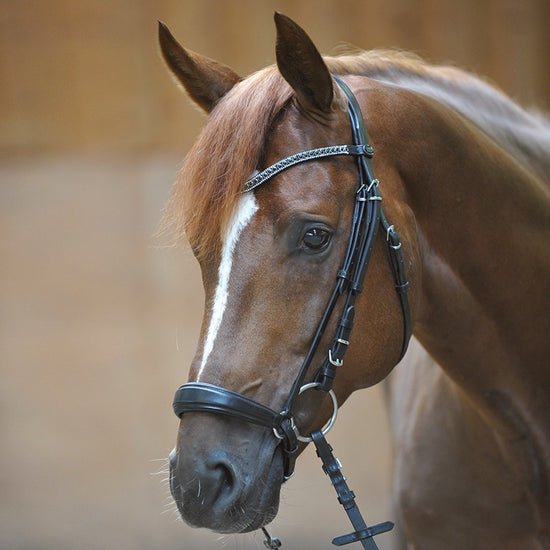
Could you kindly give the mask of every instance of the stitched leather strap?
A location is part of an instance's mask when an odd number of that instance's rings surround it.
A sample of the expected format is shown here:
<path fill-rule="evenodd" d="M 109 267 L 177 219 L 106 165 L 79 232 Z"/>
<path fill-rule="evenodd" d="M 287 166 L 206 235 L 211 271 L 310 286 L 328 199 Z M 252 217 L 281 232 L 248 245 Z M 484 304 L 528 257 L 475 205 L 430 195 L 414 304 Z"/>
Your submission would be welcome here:
<path fill-rule="evenodd" d="M 403 330 L 402 347 L 398 363 L 403 358 L 408 348 L 412 332 L 410 308 L 408 296 L 409 283 L 407 279 L 404 259 L 402 251 L 402 245 L 399 237 L 393 226 L 389 224 L 382 211 L 381 220 L 382 226 L 385 232 L 392 269 L 394 275 L 395 287 L 401 306 L 403 317 Z"/>
<path fill-rule="evenodd" d="M 213 385 L 204 383 L 192 382 L 182 385 L 176 392 L 173 403 L 173 408 L 176 415 L 180 417 L 187 412 L 210 412 L 228 415 L 255 424 L 271 428 L 277 427 L 281 422 L 281 415 L 273 410 L 245 396 L 233 391 Z"/>
<path fill-rule="evenodd" d="M 261 426 L 273 429 L 276 435 L 281 441 L 281 447 L 283 458 L 283 471 L 284 479 L 287 480 L 293 475 L 298 448 L 297 434 L 292 419 L 265 406 L 243 395 L 228 389 L 205 383 L 192 382 L 182 385 L 176 392 L 173 403 L 173 408 L 176 415 L 180 418 L 184 413 L 195 412 L 208 412 L 221 414 Z"/>
<path fill-rule="evenodd" d="M 333 449 L 326 440 L 321 431 L 317 430 L 310 434 L 315 445 L 317 454 L 323 463 L 323 469 L 330 479 L 337 494 L 338 500 L 345 510 L 355 530 L 354 532 L 334 538 L 332 542 L 335 546 L 341 546 L 355 542 L 360 542 L 365 550 L 379 550 L 373 538 L 374 536 L 391 530 L 394 525 L 392 522 L 386 522 L 368 527 L 355 501 L 355 494 L 349 487 L 346 479 L 341 470 L 341 463 L 332 453 Z"/>

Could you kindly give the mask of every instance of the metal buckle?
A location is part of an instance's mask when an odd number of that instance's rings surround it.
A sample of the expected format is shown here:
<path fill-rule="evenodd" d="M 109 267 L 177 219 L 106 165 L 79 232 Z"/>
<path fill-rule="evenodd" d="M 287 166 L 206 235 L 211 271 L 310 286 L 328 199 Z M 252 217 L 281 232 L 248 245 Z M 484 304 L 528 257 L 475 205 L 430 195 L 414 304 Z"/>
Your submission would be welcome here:
<path fill-rule="evenodd" d="M 391 225 L 387 228 L 386 233 L 386 239 L 388 243 L 390 242 L 390 233 L 394 233 L 394 235 L 397 239 L 399 238 L 394 229 L 394 225 Z M 402 244 L 398 239 L 398 243 L 394 245 L 395 244 L 389 244 L 389 245 L 391 249 L 398 250 L 401 248 Z"/>
<path fill-rule="evenodd" d="M 330 348 L 328 352 L 329 361 L 332 365 L 336 367 L 340 367 L 343 365 L 344 361 L 343 359 L 333 359 L 332 355 L 332 351 Z M 344 341 L 340 342 L 342 343 L 346 342 Z"/>
<path fill-rule="evenodd" d="M 367 193 L 369 193 L 371 190 L 373 186 L 379 187 L 378 186 L 380 182 L 377 178 L 374 178 L 370 183 L 367 189 Z"/>
<path fill-rule="evenodd" d="M 367 192 L 367 188 L 365 184 L 361 183 L 360 187 L 357 189 L 356 194 L 356 198 L 357 202 L 366 202 L 367 200 L 367 195 L 366 197 Z"/>
<path fill-rule="evenodd" d="M 276 438 L 280 440 L 284 440 L 285 439 L 285 435 L 284 434 L 282 435 L 278 432 L 276 427 L 273 427 L 273 432 Z M 291 429 L 298 435 L 298 430 L 293 417 L 290 417 L 289 420 L 291 425 Z"/>

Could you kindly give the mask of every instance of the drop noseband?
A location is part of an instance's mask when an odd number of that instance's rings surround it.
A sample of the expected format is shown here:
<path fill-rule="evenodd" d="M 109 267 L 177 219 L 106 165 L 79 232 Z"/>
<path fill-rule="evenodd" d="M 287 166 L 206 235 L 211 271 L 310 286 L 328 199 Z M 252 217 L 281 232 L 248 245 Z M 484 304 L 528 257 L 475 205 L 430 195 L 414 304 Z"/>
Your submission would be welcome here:
<path fill-rule="evenodd" d="M 411 334 L 410 312 L 407 295 L 408 288 L 400 239 L 393 226 L 389 224 L 382 210 L 379 182 L 374 176 L 371 160 L 374 152 L 368 141 L 361 110 L 353 93 L 340 78 L 333 76 L 347 97 L 354 144 L 324 147 L 294 154 L 270 166 L 246 182 L 243 192 L 249 192 L 281 172 L 297 164 L 338 155 L 355 155 L 358 164 L 359 184 L 356 192 L 350 236 L 343 264 L 336 276 L 336 283 L 303 362 L 282 410 L 278 412 L 236 392 L 214 385 L 198 382 L 186 383 L 176 391 L 173 404 L 175 414 L 179 417 L 188 412 L 211 412 L 225 415 L 272 429 L 275 437 L 281 440 L 285 481 L 292 476 L 298 449 L 298 441 L 313 441 L 323 462 L 325 472 L 330 476 L 339 498 L 355 528 L 355 532 L 335 539 L 332 543 L 339 546 L 353 542 L 361 542 L 364 548 L 377 549 L 373 536 L 391 529 L 394 525 L 390 522 L 368 528 L 354 502 L 354 497 L 341 474 L 339 462 L 333 457 L 331 449 L 324 437 L 336 419 L 337 403 L 332 387 L 338 368 L 342 367 L 349 343 L 355 312 L 355 301 L 362 290 L 367 269 L 371 258 L 378 229 L 380 225 L 386 236 L 391 264 L 403 315 L 403 336 L 400 360 L 406 352 Z M 293 418 L 294 404 L 299 394 L 310 389 L 330 393 L 335 411 L 326 427 L 307 436 L 299 434 Z M 305 378 L 337 302 L 342 296 L 344 301 L 342 312 L 328 353 L 312 382 L 304 385 Z M 265 542 L 267 548 L 278 548 L 279 540 L 268 537 Z"/>

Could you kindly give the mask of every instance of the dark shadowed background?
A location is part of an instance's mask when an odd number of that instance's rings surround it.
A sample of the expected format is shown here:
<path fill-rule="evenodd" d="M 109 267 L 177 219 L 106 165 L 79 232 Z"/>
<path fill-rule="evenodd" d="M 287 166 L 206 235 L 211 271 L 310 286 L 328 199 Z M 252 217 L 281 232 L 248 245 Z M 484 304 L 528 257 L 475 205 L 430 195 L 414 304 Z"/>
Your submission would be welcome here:
<path fill-rule="evenodd" d="M 177 519 L 165 480 L 165 458 L 175 442 L 177 420 L 170 410 L 173 392 L 187 377 L 187 367 L 194 353 L 203 306 L 201 280 L 190 251 L 169 249 L 154 236 L 163 206 L 182 159 L 205 120 L 174 85 L 160 59 L 156 42 L 157 20 L 164 20 L 183 44 L 247 74 L 274 61 L 274 10 L 290 15 L 307 30 L 323 53 L 333 53 L 345 43 L 364 48 L 395 47 L 414 51 L 432 61 L 449 62 L 485 75 L 522 103 L 550 109 L 550 3 L 546 0 L 307 0 L 295 1 L 219 0 L 3 0 L 0 12 L 0 438 L 0 548 L 18 550 L 262 549 L 260 534 L 224 537 L 186 527 Z M 368 519 L 373 522 L 391 519 L 390 500 L 391 445 L 379 387 L 356 394 L 346 405 L 330 438 Z M 284 548 L 331 548 L 330 538 L 350 530 L 311 448 L 300 459 L 295 477 L 284 487 L 280 514 L 272 530 L 283 538 Z M 379 537 L 380 548 L 392 549 L 391 534 Z"/>

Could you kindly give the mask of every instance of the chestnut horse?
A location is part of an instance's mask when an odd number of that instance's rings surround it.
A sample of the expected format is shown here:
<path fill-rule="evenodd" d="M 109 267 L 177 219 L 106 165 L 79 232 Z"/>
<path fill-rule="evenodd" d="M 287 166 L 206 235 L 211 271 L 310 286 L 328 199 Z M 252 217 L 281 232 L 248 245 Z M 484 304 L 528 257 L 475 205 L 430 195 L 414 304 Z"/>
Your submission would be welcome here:
<path fill-rule="evenodd" d="M 388 390 L 395 441 L 395 500 L 409 549 L 550 549 L 550 123 L 538 114 L 524 110 L 484 81 L 454 68 L 431 66 L 416 58 L 399 53 L 371 52 L 323 58 L 303 30 L 289 19 L 277 13 L 277 64 L 244 79 L 227 67 L 181 47 L 161 23 L 159 42 L 168 66 L 194 101 L 210 115 L 204 129 L 187 157 L 168 208 L 168 222 L 189 240 L 202 269 L 206 305 L 200 340 L 186 388 L 213 389 L 216 398 L 277 412 L 283 409 L 308 352 L 346 254 L 359 182 L 357 157 L 342 155 L 299 162 L 245 193 L 245 182 L 259 172 L 300 152 L 354 143 L 348 110 L 349 99 L 333 75 L 345 82 L 359 103 L 374 152 L 372 162 L 385 214 L 400 235 L 409 289 L 410 316 L 414 335 L 409 353 L 389 379 Z M 208 404 L 182 413 L 176 448 L 170 455 L 172 493 L 185 522 L 224 533 L 250 531 L 265 526 L 275 517 L 286 466 L 280 432 L 229 414 Z M 384 381 L 398 362 L 404 342 L 404 317 L 387 252 L 386 231 L 377 231 L 363 291 L 355 303 L 355 321 L 344 366 L 338 368 L 333 388 L 336 400 L 342 404 L 353 391 Z M 293 406 L 293 431 L 309 435 L 332 416 L 332 403 L 325 392 L 307 391 Z M 328 353 L 343 305 L 338 300 L 302 380 L 311 383 Z"/>

